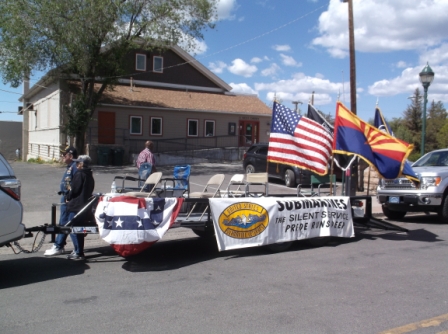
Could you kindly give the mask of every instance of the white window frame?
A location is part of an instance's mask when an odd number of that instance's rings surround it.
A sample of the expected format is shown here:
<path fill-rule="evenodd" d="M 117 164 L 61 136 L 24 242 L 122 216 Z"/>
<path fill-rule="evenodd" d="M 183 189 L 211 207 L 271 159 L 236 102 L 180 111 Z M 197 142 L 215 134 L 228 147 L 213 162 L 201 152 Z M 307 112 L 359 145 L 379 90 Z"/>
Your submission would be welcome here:
<path fill-rule="evenodd" d="M 214 120 L 205 120 L 204 123 L 204 136 L 207 137 L 214 137 L 215 135 L 215 124 L 216 124 Z M 209 136 L 207 132 L 207 123 L 212 123 L 213 125 L 213 129 L 211 135 Z"/>
<path fill-rule="evenodd" d="M 161 117 L 151 117 L 150 120 L 150 134 L 153 136 L 162 136 L 163 134 L 163 118 Z M 160 120 L 160 133 L 157 133 L 153 132 L 153 125 L 152 127 L 153 120 Z"/>
<path fill-rule="evenodd" d="M 154 56 L 153 59 L 153 72 L 158 73 L 163 73 L 163 57 L 159 56 Z M 159 60 L 159 58 L 161 62 L 160 69 L 156 69 L 156 60 Z"/>
<path fill-rule="evenodd" d="M 136 71 L 146 71 L 147 56 L 145 54 L 137 53 L 136 54 L 135 67 Z M 138 58 L 141 57 L 139 56 L 144 57 L 144 64 L 143 68 L 139 68 L 138 65 Z"/>
<path fill-rule="evenodd" d="M 198 137 L 199 133 L 199 123 L 198 119 L 187 119 L 187 137 Z M 195 123 L 196 125 L 196 134 L 190 134 L 190 125 L 191 123 Z"/>
<path fill-rule="evenodd" d="M 130 120 L 129 127 L 130 135 L 142 135 L 142 129 L 143 117 L 141 116 L 130 116 Z M 139 132 L 133 132 L 133 119 L 139 119 L 140 121 L 140 127 Z"/>

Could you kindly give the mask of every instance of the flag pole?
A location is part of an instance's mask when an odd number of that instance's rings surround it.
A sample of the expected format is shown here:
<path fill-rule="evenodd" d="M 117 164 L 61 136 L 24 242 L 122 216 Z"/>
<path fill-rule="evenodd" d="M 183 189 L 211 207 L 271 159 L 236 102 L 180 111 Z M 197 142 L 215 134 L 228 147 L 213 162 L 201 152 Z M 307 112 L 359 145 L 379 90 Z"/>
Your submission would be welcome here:
<path fill-rule="evenodd" d="M 330 183 L 330 196 L 334 195 L 333 194 L 333 184 L 332 179 L 334 167 L 334 154 L 332 154 L 331 159 L 331 163 L 329 179 Z"/>
<path fill-rule="evenodd" d="M 273 123 L 274 111 L 274 106 L 277 101 L 276 93 L 274 93 L 274 98 L 272 110 L 271 122 L 270 124 L 271 128 L 269 134 L 270 132 L 270 137 L 271 135 Z M 266 173 L 268 173 L 269 169 L 269 162 L 267 158 L 266 160 Z M 268 152 L 269 150 L 269 144 L 268 146 Z M 278 164 L 277 165 L 278 167 Z"/>
<path fill-rule="evenodd" d="M 371 173 L 371 166 L 369 166 L 368 179 L 367 187 L 367 191 L 366 195 L 369 196 L 370 183 Z"/>

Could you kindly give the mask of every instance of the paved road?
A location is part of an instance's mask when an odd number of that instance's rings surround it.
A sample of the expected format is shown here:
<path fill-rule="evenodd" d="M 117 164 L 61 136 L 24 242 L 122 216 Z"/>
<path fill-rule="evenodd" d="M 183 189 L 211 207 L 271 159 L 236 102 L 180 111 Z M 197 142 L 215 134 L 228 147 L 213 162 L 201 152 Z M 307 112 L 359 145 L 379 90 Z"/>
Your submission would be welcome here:
<path fill-rule="evenodd" d="M 416 333 L 441 333 L 448 330 L 448 272 L 446 256 L 448 247 L 448 227 L 437 223 L 434 215 L 415 215 L 395 224 L 409 229 L 409 233 L 357 229 L 354 239 L 337 239 L 325 247 L 313 248 L 305 242 L 297 242 L 287 252 L 272 254 L 260 247 L 218 253 L 216 243 L 202 240 L 183 228 L 169 231 L 166 238 L 138 256 L 126 259 L 117 256 L 110 247 L 97 240 L 89 241 L 86 248 L 87 261 L 72 262 L 61 257 L 43 258 L 42 251 L 32 254 L 0 254 L 0 333 L 48 333 L 54 331 L 72 333 L 287 333 Z M 63 169 L 56 167 L 15 163 L 13 167 L 23 182 L 23 198 L 25 209 L 25 221 L 39 224 L 46 221 L 44 214 L 49 216 L 49 206 L 59 199 L 55 192 Z M 193 167 L 192 184 L 197 188 L 218 170 L 228 169 L 230 175 L 242 171 L 238 165 L 202 165 Z M 95 170 L 98 190 L 108 190 L 117 169 Z M 289 190 L 275 182 L 272 187 Z"/>

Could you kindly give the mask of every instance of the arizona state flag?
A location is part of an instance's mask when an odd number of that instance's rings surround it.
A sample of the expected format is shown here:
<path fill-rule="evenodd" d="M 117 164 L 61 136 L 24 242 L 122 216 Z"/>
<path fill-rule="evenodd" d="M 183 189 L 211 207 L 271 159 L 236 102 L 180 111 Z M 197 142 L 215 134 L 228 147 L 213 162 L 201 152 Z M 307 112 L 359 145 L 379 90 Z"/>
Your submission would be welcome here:
<path fill-rule="evenodd" d="M 402 173 L 403 167 L 407 158 L 412 151 L 413 145 L 404 142 L 396 138 L 386 134 L 378 129 L 363 121 L 347 109 L 341 102 L 337 102 L 336 109 L 335 131 L 333 145 L 333 152 L 348 155 L 355 154 L 364 160 L 370 165 L 374 167 L 383 178 L 392 179 L 399 177 Z"/>
<path fill-rule="evenodd" d="M 391 136 L 395 137 L 393 133 L 392 129 L 383 116 L 382 113 L 378 107 L 375 108 L 374 126 L 380 130 Z M 403 164 L 402 174 L 408 178 L 409 179 L 418 182 L 420 181 L 415 173 L 412 168 L 409 162 L 405 161 L 404 166 Z"/>

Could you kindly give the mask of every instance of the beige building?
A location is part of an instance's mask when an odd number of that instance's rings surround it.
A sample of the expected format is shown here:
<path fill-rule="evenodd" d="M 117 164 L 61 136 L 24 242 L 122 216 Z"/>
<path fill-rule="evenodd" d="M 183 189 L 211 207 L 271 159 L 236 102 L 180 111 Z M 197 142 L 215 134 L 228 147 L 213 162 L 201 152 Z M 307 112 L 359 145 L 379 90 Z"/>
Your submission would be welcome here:
<path fill-rule="evenodd" d="M 120 78 L 119 83 L 113 91 L 105 91 L 96 109 L 86 135 L 87 150 L 94 160 L 101 164 L 126 164 L 131 162 L 134 155 L 141 151 L 146 140 L 152 140 L 155 144 L 155 153 L 182 155 L 189 152 L 203 150 L 205 154 L 216 154 L 216 150 L 231 149 L 243 150 L 253 143 L 268 142 L 272 110 L 256 96 L 231 94 L 231 87 L 184 51 L 178 47 L 174 47 L 163 53 L 159 53 L 137 50 L 128 55 L 127 75 Z M 68 138 L 62 131 L 65 119 L 63 108 L 70 102 L 71 94 L 76 94 L 77 83 L 54 79 L 51 75 L 47 75 L 30 88 L 25 86 L 24 95 L 20 98 L 24 105 L 21 112 L 23 116 L 23 155 L 25 159 L 34 158 L 49 160 L 58 158 L 60 146 L 73 142 L 73 138 Z"/>

